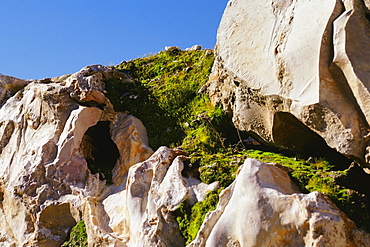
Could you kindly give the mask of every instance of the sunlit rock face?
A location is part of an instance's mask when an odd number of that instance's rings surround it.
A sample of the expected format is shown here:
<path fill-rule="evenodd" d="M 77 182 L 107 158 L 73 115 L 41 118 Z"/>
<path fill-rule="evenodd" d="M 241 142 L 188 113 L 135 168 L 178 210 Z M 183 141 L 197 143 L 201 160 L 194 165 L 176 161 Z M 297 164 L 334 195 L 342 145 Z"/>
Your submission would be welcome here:
<path fill-rule="evenodd" d="M 370 19 L 369 1 L 339 0 L 258 1 L 244 0 L 230 0 L 223 15 L 217 35 L 216 58 L 209 84 L 205 88 L 214 102 L 221 102 L 226 110 L 232 115 L 234 124 L 241 130 L 254 132 L 265 141 L 280 146 L 300 151 L 311 149 L 317 152 L 317 143 L 324 141 L 332 148 L 349 157 L 355 159 L 365 167 L 369 167 L 368 151 L 370 112 L 370 49 Z"/>
<path fill-rule="evenodd" d="M 82 197 L 86 192 L 86 186 L 89 180 L 99 176 L 99 173 L 91 174 L 84 150 L 83 139 L 85 132 L 91 127 L 96 125 L 101 121 L 108 121 L 113 129 L 121 127 L 122 119 L 129 121 L 132 117 L 115 112 L 103 93 L 104 87 L 103 79 L 112 77 L 130 81 L 130 78 L 116 70 L 97 65 L 87 67 L 75 74 L 58 78 L 35 81 L 24 81 L 10 77 L 1 76 L 2 88 L 2 106 L 0 110 L 0 219 L 0 231 L 1 243 L 5 246 L 13 245 L 18 246 L 56 246 L 65 240 L 70 228 L 81 218 Z M 147 153 L 137 157 L 133 157 L 133 162 L 138 162 L 148 157 L 152 152 L 146 144 L 132 139 L 125 139 L 129 143 L 146 147 Z M 119 167 L 121 163 L 114 161 L 112 167 Z"/>
<path fill-rule="evenodd" d="M 370 246 L 370 234 L 357 230 L 355 224 L 349 219 L 325 196 L 317 191 L 309 194 L 300 194 L 291 181 L 287 173 L 277 165 L 264 163 L 254 159 L 247 159 L 239 172 L 235 181 L 221 193 L 220 200 L 216 210 L 208 213 L 195 240 L 189 246 L 193 247 L 212 246 L 313 246 Z"/>
<path fill-rule="evenodd" d="M 26 86 L 30 81 L 28 80 L 24 80 L 13 77 L 0 74 L 0 105 L 2 105 L 6 100 L 7 99 L 12 96 L 18 91 Z"/>
<path fill-rule="evenodd" d="M 103 79 L 112 77 L 124 80 L 131 80 L 127 76 L 113 69 L 100 66 L 90 66 L 73 75 L 37 81 L 24 81 L 10 77 L 1 77 L 3 89 L 2 106 L 0 110 L 0 135 L 1 139 L 0 170 L 0 219 L 0 231 L 1 243 L 5 246 L 15 245 L 56 246 L 64 241 L 71 227 L 81 218 L 82 213 L 83 198 L 87 192 L 86 188 L 88 181 L 102 175 L 97 172 L 94 176 L 90 171 L 86 156 L 93 153 L 86 152 L 86 141 L 82 141 L 85 133 L 90 127 L 97 125 L 100 121 L 108 122 L 113 132 L 124 124 L 129 128 L 135 129 L 135 125 L 132 121 L 133 117 L 120 113 L 115 112 L 103 93 L 104 89 Z M 112 143 L 116 140 L 118 147 L 124 141 L 140 148 L 145 148 L 146 152 L 131 158 L 134 163 L 147 158 L 152 152 L 148 146 L 138 138 L 121 138 L 117 140 L 117 134 L 113 134 Z M 117 162 L 119 154 L 110 166 L 118 169 L 125 162 Z M 97 187 L 102 182 L 98 179 Z"/>
<path fill-rule="evenodd" d="M 85 209 L 87 213 L 85 218 L 90 245 L 96 246 L 185 246 L 185 242 L 178 228 L 178 225 L 172 213 L 181 203 L 186 200 L 193 203 L 203 200 L 207 193 L 217 188 L 218 183 L 207 185 L 191 177 L 185 177 L 181 174 L 184 167 L 184 161 L 188 159 L 183 151 L 170 149 L 166 147 L 161 147 L 151 156 L 146 160 L 135 165 L 130 168 L 126 177 L 126 183 L 118 187 L 112 186 L 106 188 L 100 193 L 98 197 L 90 198 L 85 205 Z"/>
<path fill-rule="evenodd" d="M 115 112 L 110 102 L 104 95 L 105 82 L 110 79 L 132 81 L 130 77 L 115 69 L 98 65 L 86 67 L 74 74 L 56 78 L 33 81 L 25 81 L 10 77 L 1 77 L 2 103 L 0 110 L 0 246 L 60 246 L 65 240 L 71 228 L 80 220 L 85 220 L 89 246 L 184 246 L 184 240 L 179 231 L 177 223 L 171 213 L 182 201 L 187 200 L 194 203 L 203 199 L 208 192 L 217 188 L 217 183 L 208 186 L 195 179 L 182 176 L 183 162 L 187 157 L 183 151 L 162 147 L 154 154 L 149 146 L 145 128 L 139 119 L 124 113 Z"/>

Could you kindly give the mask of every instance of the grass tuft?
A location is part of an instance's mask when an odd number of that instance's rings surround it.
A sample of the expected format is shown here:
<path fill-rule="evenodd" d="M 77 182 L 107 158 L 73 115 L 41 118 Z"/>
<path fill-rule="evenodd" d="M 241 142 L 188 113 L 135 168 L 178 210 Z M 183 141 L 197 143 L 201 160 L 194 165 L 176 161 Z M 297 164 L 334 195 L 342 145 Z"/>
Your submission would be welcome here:
<path fill-rule="evenodd" d="M 69 239 L 62 244 L 61 247 L 73 247 L 77 246 L 86 247 L 88 246 L 86 228 L 84 223 L 85 222 L 81 220 L 71 229 Z"/>

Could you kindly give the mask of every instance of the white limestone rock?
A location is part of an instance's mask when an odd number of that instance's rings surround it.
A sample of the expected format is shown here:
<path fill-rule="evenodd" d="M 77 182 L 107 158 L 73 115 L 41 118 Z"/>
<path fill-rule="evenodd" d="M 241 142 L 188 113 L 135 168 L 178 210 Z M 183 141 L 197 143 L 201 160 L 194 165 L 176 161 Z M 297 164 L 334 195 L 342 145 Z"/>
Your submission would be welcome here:
<path fill-rule="evenodd" d="M 176 50 L 177 51 L 181 51 L 181 48 L 177 46 L 165 46 L 165 51 L 169 52 L 172 51 Z"/>
<path fill-rule="evenodd" d="M 127 174 L 129 168 L 134 165 L 148 158 L 153 152 L 148 145 L 148 140 L 146 130 L 144 126 L 140 120 L 133 116 L 127 116 L 124 114 L 119 114 L 115 120 L 112 124 L 112 140 L 115 142 L 120 153 L 120 156 L 118 162 L 120 165 L 115 167 L 112 172 L 113 174 L 113 181 L 116 186 L 120 185 L 125 183 L 124 179 Z"/>
<path fill-rule="evenodd" d="M 200 45 L 193 45 L 192 47 L 184 49 L 186 50 L 184 51 L 192 51 L 201 50 L 202 48 L 202 46 Z"/>
<path fill-rule="evenodd" d="M 165 147 L 161 147 L 148 159 L 131 167 L 128 172 L 126 183 L 118 187 L 110 187 L 101 193 L 102 197 L 91 198 L 86 205 L 87 210 L 90 212 L 85 219 L 89 236 L 93 236 L 89 240 L 90 246 L 102 246 L 101 242 L 105 246 L 130 246 L 134 247 L 145 246 L 185 246 L 184 240 L 179 231 L 177 223 L 172 213 L 179 205 L 182 202 L 186 200 L 193 203 L 203 199 L 207 193 L 217 188 L 218 183 L 207 185 L 193 178 L 184 178 L 181 173 L 184 167 L 183 160 L 187 159 L 183 153 Z M 99 221 L 97 215 L 102 219 L 107 219 Z"/>
<path fill-rule="evenodd" d="M 369 49 L 370 41 L 369 11 L 363 1 L 347 0 L 332 0 L 324 1 L 318 0 L 278 1 L 229 0 L 218 30 L 215 52 L 216 58 L 209 84 L 204 88 L 208 93 L 214 102 L 220 102 L 233 117 L 233 121 L 237 128 L 244 131 L 252 131 L 258 135 L 266 142 L 270 142 L 284 147 L 301 151 L 313 148 L 318 144 L 306 144 L 320 142 L 320 135 L 330 147 L 368 167 L 370 158 L 364 158 L 370 137 L 369 132 L 370 117 L 369 113 L 370 63 Z"/>
<path fill-rule="evenodd" d="M 139 120 L 122 113 L 116 113 L 109 101 L 104 95 L 104 81 L 110 78 L 131 81 L 130 77 L 114 69 L 98 65 L 86 67 L 73 75 L 35 81 L 24 81 L 8 77 L 1 77 L 4 90 L 2 94 L 3 105 L 0 109 L 0 234 L 2 244 L 6 246 L 59 246 L 65 239 L 71 227 L 85 214 L 84 207 L 85 201 L 101 192 L 105 187 L 105 182 L 99 180 L 99 174 L 91 174 L 86 161 L 86 144 L 84 137 L 87 130 L 101 121 L 107 121 L 111 123 L 111 137 L 118 147 L 131 147 L 131 152 L 121 148 L 120 153 L 126 157 L 118 159 L 116 164 L 112 164 L 115 170 L 122 172 L 113 175 L 112 181 L 120 181 L 122 174 L 128 167 L 149 157 L 153 152 L 147 145 L 145 129 Z M 134 152 L 140 150 L 140 155 Z"/>
<path fill-rule="evenodd" d="M 188 245 L 189 247 L 216 246 L 317 246 L 370 246 L 370 235 L 357 229 L 354 223 L 350 220 L 324 195 L 318 192 L 313 192 L 309 194 L 300 194 L 292 183 L 287 173 L 276 165 L 264 163 L 254 159 L 247 159 L 239 171 L 235 181 L 221 193 L 220 200 L 216 210 L 208 213 L 195 240 Z"/>
<path fill-rule="evenodd" d="M 208 192 L 217 188 L 217 183 L 207 185 L 192 177 L 183 177 L 182 172 L 186 158 L 184 151 L 162 147 L 154 154 L 149 146 L 145 128 L 140 120 L 125 113 L 115 112 L 111 104 L 104 94 L 105 81 L 112 78 L 131 82 L 131 78 L 117 70 L 99 65 L 87 66 L 73 75 L 35 81 L 23 81 L 11 78 L 3 85 L 18 85 L 18 91 L 12 87 L 7 86 L 0 111 L 0 246 L 59 246 L 66 238 L 70 229 L 80 220 L 85 220 L 89 246 L 184 246 L 184 242 L 172 213 L 180 203 L 187 199 L 191 204 L 203 200 Z M 105 134 L 110 142 L 102 145 L 113 145 L 118 152 L 98 153 L 105 160 L 112 160 L 113 163 L 104 162 L 104 166 L 111 166 L 111 178 L 101 179 L 104 174 L 98 170 L 92 174 L 93 169 L 88 162 L 97 162 L 98 158 L 94 138 L 100 139 Z M 90 132 L 95 128 L 103 128 L 109 128 Z M 111 159 L 110 155 L 117 155 L 117 159 Z"/>

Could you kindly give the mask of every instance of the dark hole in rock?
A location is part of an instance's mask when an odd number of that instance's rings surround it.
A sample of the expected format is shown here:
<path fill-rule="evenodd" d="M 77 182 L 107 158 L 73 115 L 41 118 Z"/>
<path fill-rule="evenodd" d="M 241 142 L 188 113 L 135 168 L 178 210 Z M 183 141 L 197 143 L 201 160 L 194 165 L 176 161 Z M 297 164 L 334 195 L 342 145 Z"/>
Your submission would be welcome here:
<path fill-rule="evenodd" d="M 366 15 L 365 15 L 369 22 L 370 22 L 370 13 L 366 13 Z"/>
<path fill-rule="evenodd" d="M 86 132 L 83 138 L 81 145 L 82 152 L 90 170 L 93 174 L 98 173 L 100 174 L 100 179 L 102 180 L 106 179 L 107 183 L 112 183 L 112 170 L 114 167 L 119 156 L 119 151 L 117 147 L 111 138 L 110 134 L 109 121 L 99 121 L 96 125 L 89 128 Z"/>
<path fill-rule="evenodd" d="M 184 169 L 182 171 L 182 176 L 186 177 L 187 178 L 192 177 L 197 179 L 200 180 L 199 163 L 191 163 L 190 160 L 185 160 L 183 161 L 184 165 Z"/>
<path fill-rule="evenodd" d="M 5 127 L 3 136 L 0 137 L 0 154 L 1 154 L 3 150 L 9 142 L 11 137 L 13 133 L 15 128 L 14 123 L 13 121 L 9 121 L 6 125 Z M 0 127 L 4 124 L 6 123 L 2 122 L 0 123 Z"/>
<path fill-rule="evenodd" d="M 0 191 L 0 208 L 4 207 L 3 206 L 4 194 L 4 193 Z"/>
<path fill-rule="evenodd" d="M 352 161 L 328 146 L 323 138 L 314 132 L 297 119 L 296 117 L 289 113 L 283 112 L 277 112 L 274 116 L 273 134 L 274 142 L 280 146 L 289 150 L 291 150 L 301 154 L 304 158 L 305 156 L 309 157 L 312 156 L 316 157 L 320 157 L 324 158 L 330 162 L 335 165 L 335 168 L 343 170 L 349 167 Z"/>
<path fill-rule="evenodd" d="M 233 80 L 235 81 L 233 81 L 236 86 L 238 87 L 240 84 L 240 82 Z"/>

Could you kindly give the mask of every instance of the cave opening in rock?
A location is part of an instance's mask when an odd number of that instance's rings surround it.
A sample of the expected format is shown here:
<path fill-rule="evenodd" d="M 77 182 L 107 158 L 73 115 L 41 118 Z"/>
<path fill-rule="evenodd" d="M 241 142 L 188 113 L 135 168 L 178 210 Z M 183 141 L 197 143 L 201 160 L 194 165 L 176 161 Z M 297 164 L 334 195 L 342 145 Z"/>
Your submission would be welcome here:
<path fill-rule="evenodd" d="M 119 157 L 119 153 L 118 149 L 116 145 L 111 138 L 110 133 L 110 121 L 99 121 L 97 124 L 89 128 L 85 133 L 82 140 L 81 147 L 82 152 L 85 159 L 87 161 L 88 167 L 93 174 L 100 173 L 100 179 L 102 180 L 106 179 L 107 183 L 112 183 L 112 171 Z"/>
<path fill-rule="evenodd" d="M 327 145 L 325 140 L 320 136 L 305 125 L 294 116 L 292 114 L 285 112 L 277 112 L 274 116 L 273 135 L 274 141 L 280 146 L 298 153 L 303 157 L 319 157 L 324 158 L 333 164 L 335 164 L 335 169 L 343 170 L 349 167 L 352 161 L 335 150 Z"/>

